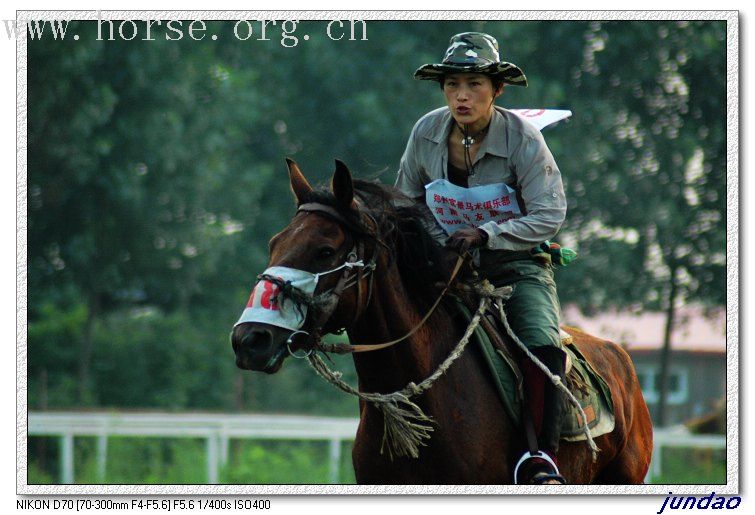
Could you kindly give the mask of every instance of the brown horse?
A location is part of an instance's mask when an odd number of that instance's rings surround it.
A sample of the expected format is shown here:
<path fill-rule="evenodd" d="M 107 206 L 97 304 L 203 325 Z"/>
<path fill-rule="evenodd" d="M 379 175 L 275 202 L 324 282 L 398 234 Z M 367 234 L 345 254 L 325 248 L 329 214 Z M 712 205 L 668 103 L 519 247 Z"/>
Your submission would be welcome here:
<path fill-rule="evenodd" d="M 373 344 L 400 338 L 416 327 L 430 308 L 448 277 L 449 252 L 433 241 L 425 227 L 433 222 L 426 207 L 409 199 L 393 188 L 353 179 L 345 165 L 337 160 L 330 191 L 312 189 L 294 162 L 287 159 L 292 189 L 300 207 L 290 224 L 270 241 L 270 266 L 281 266 L 315 273 L 335 269 L 357 256 L 362 262 L 374 262 L 374 271 L 350 275 L 352 287 L 344 287 L 328 309 L 312 306 L 303 325 L 308 332 L 328 333 L 345 327 L 352 343 Z M 360 401 L 360 422 L 352 454 L 358 484 L 511 484 L 515 460 L 527 449 L 523 432 L 507 417 L 480 350 L 471 344 L 430 389 L 413 399 L 436 423 L 431 439 L 420 449 L 418 458 L 390 456 L 381 452 L 383 414 L 369 402 Z M 562 442 L 558 454 L 562 474 L 570 484 L 641 484 L 649 466 L 652 444 L 651 421 L 631 359 L 618 345 L 566 327 L 577 346 L 609 384 L 615 409 L 615 430 L 595 439 L 600 451 L 595 462 L 585 442 Z M 379 350 L 353 354 L 360 391 L 388 393 L 402 389 L 410 382 L 418 383 L 436 370 L 461 338 L 467 324 L 451 316 L 443 302 L 419 329 L 401 343 Z M 231 339 L 239 368 L 275 373 L 289 353 L 291 330 L 260 323 L 241 323 L 234 328 Z M 343 273 L 325 274 L 317 285 L 317 293 L 343 286 Z"/>

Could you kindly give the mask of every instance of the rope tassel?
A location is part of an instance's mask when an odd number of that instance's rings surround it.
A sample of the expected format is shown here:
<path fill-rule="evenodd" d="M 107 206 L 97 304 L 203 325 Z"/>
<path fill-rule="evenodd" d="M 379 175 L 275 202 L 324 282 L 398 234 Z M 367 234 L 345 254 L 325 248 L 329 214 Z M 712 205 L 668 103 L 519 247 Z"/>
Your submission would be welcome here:
<path fill-rule="evenodd" d="M 434 420 L 423 413 L 422 409 L 399 391 L 389 395 L 395 398 L 388 402 L 376 402 L 372 403 L 382 412 L 384 419 L 384 429 L 381 447 L 381 455 L 387 445 L 389 458 L 407 456 L 418 459 L 420 446 L 426 446 L 433 430 Z"/>
<path fill-rule="evenodd" d="M 358 391 L 341 379 L 342 373 L 330 370 L 319 355 L 313 354 L 308 357 L 308 361 L 317 374 L 341 390 L 373 404 L 383 414 L 384 426 L 381 448 L 381 454 L 387 449 L 390 458 L 408 456 L 416 459 L 419 455 L 419 446 L 426 446 L 426 441 L 430 439 L 434 423 L 433 419 L 425 414 L 419 406 L 410 399 L 423 393 L 431 387 L 434 383 L 461 355 L 480 321 L 481 316 L 488 308 L 491 297 L 495 295 L 490 287 L 487 295 L 482 297 L 478 308 L 463 336 L 455 348 L 434 373 L 418 384 L 411 382 L 403 389 L 389 394 L 365 393 Z"/>

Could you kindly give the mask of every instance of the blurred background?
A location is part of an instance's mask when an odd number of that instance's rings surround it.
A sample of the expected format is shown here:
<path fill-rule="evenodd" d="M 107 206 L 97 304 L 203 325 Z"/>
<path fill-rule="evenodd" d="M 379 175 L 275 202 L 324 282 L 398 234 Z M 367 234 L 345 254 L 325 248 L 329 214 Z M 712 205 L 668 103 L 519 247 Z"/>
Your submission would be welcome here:
<path fill-rule="evenodd" d="M 144 23 L 136 22 L 140 33 L 131 41 L 116 40 L 97 41 L 97 22 L 71 22 L 67 29 L 81 38 L 28 40 L 28 483 L 353 483 L 349 451 L 358 404 L 321 380 L 300 360 L 288 360 L 280 374 L 268 376 L 237 370 L 228 335 L 267 259 L 267 240 L 286 225 L 294 210 L 283 157 L 294 157 L 312 183 L 326 183 L 334 170 L 333 158 L 344 159 L 356 177 L 392 183 L 411 127 L 422 114 L 445 103 L 437 84 L 412 80 L 413 71 L 423 63 L 440 62 L 452 34 L 478 29 L 498 37 L 502 59 L 518 64 L 529 78 L 529 88 L 508 87 L 497 103 L 503 107 L 571 109 L 574 117 L 543 132 L 562 172 L 570 211 L 557 241 L 577 249 L 581 258 L 556 274 L 566 323 L 624 344 L 634 359 L 657 430 L 656 460 L 648 480 L 657 483 L 725 483 L 726 125 L 726 22 L 579 22 L 369 21 L 337 42 L 326 36 L 327 21 L 303 21 L 284 40 L 280 24 L 266 27 L 268 40 L 259 41 L 260 22 L 247 42 L 234 37 L 234 22 L 208 22 L 205 40 L 166 41 L 167 28 L 154 26 L 148 42 Z M 351 384 L 357 381 L 349 357 L 335 360 Z"/>

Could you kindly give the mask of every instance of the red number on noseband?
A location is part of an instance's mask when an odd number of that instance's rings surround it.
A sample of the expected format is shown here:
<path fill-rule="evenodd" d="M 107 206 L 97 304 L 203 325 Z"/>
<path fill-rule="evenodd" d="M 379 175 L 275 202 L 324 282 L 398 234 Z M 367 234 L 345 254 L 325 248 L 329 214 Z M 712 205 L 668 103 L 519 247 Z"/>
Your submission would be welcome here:
<path fill-rule="evenodd" d="M 279 290 L 279 287 L 273 283 L 264 280 L 264 290 L 260 302 L 262 308 L 270 310 L 278 310 L 277 302 L 271 297 L 275 297 Z"/>

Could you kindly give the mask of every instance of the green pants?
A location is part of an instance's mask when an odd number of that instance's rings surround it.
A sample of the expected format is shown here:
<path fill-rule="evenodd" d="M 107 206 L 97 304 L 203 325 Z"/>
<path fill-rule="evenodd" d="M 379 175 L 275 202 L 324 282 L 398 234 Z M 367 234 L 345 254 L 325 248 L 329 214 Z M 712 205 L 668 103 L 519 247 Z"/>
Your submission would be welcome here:
<path fill-rule="evenodd" d="M 513 294 L 504 304 L 507 318 L 513 330 L 520 340 L 529 348 L 549 346 L 562 347 L 559 329 L 559 318 L 560 308 L 552 266 L 539 263 L 529 258 L 506 262 L 489 256 L 488 260 L 483 260 L 480 272 L 481 277 L 488 279 L 495 287 L 513 286 Z"/>

